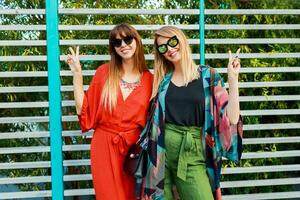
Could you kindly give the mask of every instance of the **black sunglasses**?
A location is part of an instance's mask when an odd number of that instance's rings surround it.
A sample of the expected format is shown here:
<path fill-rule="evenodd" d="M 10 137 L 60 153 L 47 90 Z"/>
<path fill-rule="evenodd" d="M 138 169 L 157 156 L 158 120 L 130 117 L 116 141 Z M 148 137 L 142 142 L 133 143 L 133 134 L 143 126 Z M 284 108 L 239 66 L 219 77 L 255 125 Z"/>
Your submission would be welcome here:
<path fill-rule="evenodd" d="M 134 38 L 131 36 L 127 36 L 122 39 L 113 39 L 112 42 L 112 46 L 116 48 L 119 48 L 122 44 L 122 42 L 123 40 L 126 45 L 130 45 L 133 41 Z"/>
<path fill-rule="evenodd" d="M 168 46 L 173 47 L 173 48 L 177 46 L 179 42 L 178 38 L 175 36 L 171 37 L 165 44 L 160 44 L 162 45 L 157 46 L 157 51 L 161 54 L 165 54 L 168 50 Z"/>

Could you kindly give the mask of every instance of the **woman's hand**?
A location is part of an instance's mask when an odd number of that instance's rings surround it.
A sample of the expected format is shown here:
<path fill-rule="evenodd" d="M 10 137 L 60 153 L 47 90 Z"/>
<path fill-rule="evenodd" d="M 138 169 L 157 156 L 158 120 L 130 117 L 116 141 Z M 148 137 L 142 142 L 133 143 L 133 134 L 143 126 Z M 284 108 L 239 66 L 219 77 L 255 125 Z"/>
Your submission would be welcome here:
<path fill-rule="evenodd" d="M 227 108 L 227 115 L 229 119 L 231 124 L 235 124 L 238 122 L 240 110 L 239 101 L 238 81 L 239 73 L 241 65 L 240 66 L 239 55 L 240 49 L 238 49 L 236 53 L 236 55 L 233 59 L 230 49 L 229 51 L 229 55 L 228 72 L 229 94 L 229 98 Z"/>
<path fill-rule="evenodd" d="M 240 68 L 241 67 L 239 58 L 240 48 L 236 51 L 236 55 L 233 59 L 233 57 L 230 49 L 229 52 L 229 59 L 227 71 L 228 73 L 228 81 L 233 80 L 238 80 L 238 79 Z"/>
<path fill-rule="evenodd" d="M 77 114 L 79 115 L 81 114 L 84 96 L 83 84 L 83 80 L 82 71 L 79 58 L 79 46 L 76 47 L 76 52 L 74 52 L 73 48 L 69 47 L 69 50 L 71 54 L 72 55 L 68 54 L 65 62 L 68 64 L 73 74 L 73 79 L 74 95 L 76 110 Z"/>
<path fill-rule="evenodd" d="M 73 48 L 69 47 L 69 50 L 71 54 L 68 54 L 67 57 L 66 61 L 65 61 L 69 66 L 71 70 L 74 73 L 72 74 L 80 72 L 81 74 L 81 67 L 79 57 L 79 46 L 76 47 L 76 52 L 74 52 Z"/>

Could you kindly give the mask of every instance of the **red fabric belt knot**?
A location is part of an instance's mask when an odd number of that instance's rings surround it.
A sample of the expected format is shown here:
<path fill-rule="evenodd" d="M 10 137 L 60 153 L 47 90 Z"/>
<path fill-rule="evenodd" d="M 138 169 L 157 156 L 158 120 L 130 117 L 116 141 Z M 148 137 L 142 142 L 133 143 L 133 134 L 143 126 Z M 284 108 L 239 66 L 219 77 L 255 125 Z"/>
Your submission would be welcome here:
<path fill-rule="evenodd" d="M 119 146 L 119 150 L 122 155 L 126 155 L 125 148 L 124 150 L 124 145 L 128 145 L 128 140 L 127 142 L 125 135 L 127 134 L 123 132 L 119 132 L 114 138 L 113 136 L 113 143 L 116 145 L 120 143 L 118 142 L 122 142 L 121 146 L 120 144 Z"/>
<path fill-rule="evenodd" d="M 125 141 L 127 145 L 126 137 L 123 136 L 127 135 L 123 132 L 118 132 L 120 133 L 117 133 L 115 137 L 113 139 L 113 143 L 115 144 L 119 143 L 121 139 Z"/>
<path fill-rule="evenodd" d="M 127 152 L 126 151 L 131 144 L 134 143 L 132 140 L 136 140 L 132 138 L 136 138 L 140 132 L 140 129 L 135 129 L 125 130 L 124 132 L 124 128 L 112 125 L 105 125 L 98 127 L 102 130 L 106 132 L 114 135 L 112 138 L 112 142 L 113 144 L 118 146 L 120 154 L 125 155 L 126 155 Z"/>

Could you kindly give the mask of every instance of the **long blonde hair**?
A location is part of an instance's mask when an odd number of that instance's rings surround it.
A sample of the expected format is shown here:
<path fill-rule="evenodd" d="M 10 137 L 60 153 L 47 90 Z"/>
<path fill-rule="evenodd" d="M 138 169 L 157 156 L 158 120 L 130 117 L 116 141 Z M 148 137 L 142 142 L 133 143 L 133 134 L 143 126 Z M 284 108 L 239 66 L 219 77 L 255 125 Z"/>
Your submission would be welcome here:
<path fill-rule="evenodd" d="M 112 40 L 116 38 L 117 34 L 124 37 L 127 36 L 131 36 L 135 39 L 136 43 L 136 50 L 133 56 L 134 64 L 134 71 L 141 73 L 147 69 L 144 54 L 144 49 L 142 43 L 141 38 L 135 28 L 130 25 L 126 23 L 121 24 L 117 25 L 110 31 L 109 36 L 109 51 L 111 58 L 109 65 L 108 76 L 105 82 L 102 92 L 101 97 L 101 101 L 100 101 L 104 108 L 110 112 L 116 107 L 117 102 L 117 98 L 118 88 L 119 82 L 124 72 L 122 66 L 122 57 L 118 55 L 115 49 L 112 44 Z"/>
<path fill-rule="evenodd" d="M 174 71 L 174 66 L 172 62 L 168 61 L 164 56 L 157 51 L 157 41 L 158 37 L 163 37 L 170 38 L 176 35 L 179 41 L 179 51 L 181 56 L 180 65 L 182 68 L 184 84 L 186 85 L 194 79 L 199 77 L 199 73 L 197 72 L 197 68 L 195 63 L 192 58 L 191 50 L 189 44 L 185 35 L 181 30 L 176 27 L 172 26 L 164 26 L 155 32 L 154 47 L 154 80 L 153 85 L 152 98 L 157 94 L 160 82 L 162 81 L 166 73 Z"/>

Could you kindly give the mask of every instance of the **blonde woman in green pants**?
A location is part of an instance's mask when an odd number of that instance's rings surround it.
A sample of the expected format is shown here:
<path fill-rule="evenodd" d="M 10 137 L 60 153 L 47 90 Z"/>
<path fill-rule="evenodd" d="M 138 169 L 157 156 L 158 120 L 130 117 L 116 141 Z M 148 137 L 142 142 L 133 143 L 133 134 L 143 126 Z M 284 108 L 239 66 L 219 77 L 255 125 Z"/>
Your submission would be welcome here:
<path fill-rule="evenodd" d="M 242 129 L 240 114 L 238 87 L 238 78 L 240 67 L 239 56 L 239 49 L 234 59 L 229 51 L 228 73 L 229 95 L 224 87 L 221 76 L 212 68 L 204 66 L 197 66 L 192 59 L 190 47 L 184 33 L 178 28 L 171 26 L 166 26 L 155 32 L 155 52 L 154 83 L 152 97 L 158 95 L 155 105 L 154 118 L 148 121 L 147 126 L 152 126 L 152 132 L 147 140 L 142 141 L 142 147 L 148 150 L 149 158 L 147 173 L 141 185 L 144 199 L 157 200 L 169 200 L 174 199 L 171 186 L 175 185 L 181 200 L 221 200 L 220 179 L 222 155 L 233 161 L 238 161 L 241 155 Z"/>

